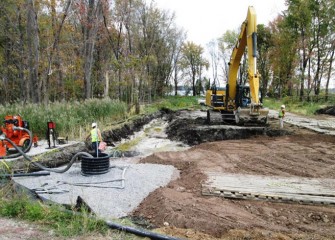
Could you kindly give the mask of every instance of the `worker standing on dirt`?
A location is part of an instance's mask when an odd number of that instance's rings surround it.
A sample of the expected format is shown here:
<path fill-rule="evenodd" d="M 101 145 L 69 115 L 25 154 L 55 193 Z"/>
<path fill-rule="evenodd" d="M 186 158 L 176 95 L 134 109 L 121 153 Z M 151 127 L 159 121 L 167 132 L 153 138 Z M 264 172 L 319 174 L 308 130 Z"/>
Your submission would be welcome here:
<path fill-rule="evenodd" d="M 93 122 L 95 123 L 92 123 L 92 128 L 90 133 L 91 137 L 92 144 L 92 148 L 94 152 L 94 156 L 99 156 L 100 150 L 98 149 L 99 145 L 99 144 L 102 140 L 101 132 L 100 131 L 97 127 L 97 123 Z"/>
<path fill-rule="evenodd" d="M 281 105 L 281 109 L 280 109 L 278 117 L 279 117 L 280 124 L 280 128 L 283 128 L 284 120 L 283 120 L 285 116 L 285 105 Z"/>

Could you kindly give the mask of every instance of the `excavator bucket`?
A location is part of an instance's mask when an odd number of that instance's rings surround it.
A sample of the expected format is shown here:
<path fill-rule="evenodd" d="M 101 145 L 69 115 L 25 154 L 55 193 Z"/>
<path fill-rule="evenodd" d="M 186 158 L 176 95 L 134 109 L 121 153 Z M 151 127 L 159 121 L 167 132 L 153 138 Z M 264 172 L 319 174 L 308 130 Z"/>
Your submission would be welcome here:
<path fill-rule="evenodd" d="M 236 124 L 241 125 L 262 125 L 264 126 L 267 122 L 269 110 L 268 108 L 262 108 L 259 106 L 252 106 L 254 107 L 246 108 L 238 108 L 235 112 L 235 118 Z"/>

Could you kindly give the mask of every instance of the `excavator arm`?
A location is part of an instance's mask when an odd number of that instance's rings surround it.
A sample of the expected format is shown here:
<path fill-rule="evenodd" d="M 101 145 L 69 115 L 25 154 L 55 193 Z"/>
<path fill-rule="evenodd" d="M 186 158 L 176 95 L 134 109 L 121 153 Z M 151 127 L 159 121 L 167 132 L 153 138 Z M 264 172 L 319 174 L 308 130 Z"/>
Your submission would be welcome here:
<path fill-rule="evenodd" d="M 257 20 L 254 8 L 250 6 L 248 9 L 246 21 L 242 22 L 241 31 L 232 53 L 229 64 L 228 81 L 226 88 L 222 90 L 217 90 L 215 86 L 211 89 L 207 90 L 205 103 L 210 109 L 207 110 L 207 123 L 222 121 L 225 122 L 234 122 L 240 125 L 245 125 L 252 124 L 263 125 L 267 123 L 268 109 L 264 109 L 259 99 L 259 80 L 260 76 L 257 70 Z M 242 57 L 247 49 L 248 56 L 248 82 L 249 86 L 244 86 L 238 83 L 238 73 Z"/>
<path fill-rule="evenodd" d="M 237 77 L 240 64 L 242 58 L 247 46 L 248 48 L 248 78 L 250 87 L 251 101 L 254 103 L 259 103 L 258 90 L 259 92 L 259 75 L 257 71 L 257 32 L 256 15 L 255 11 L 253 7 L 248 7 L 247 19 L 243 23 L 241 27 L 241 31 L 237 42 L 233 50 L 229 64 L 229 71 L 228 78 L 229 90 L 228 97 L 229 101 L 234 101 L 236 96 L 237 82 Z"/>
<path fill-rule="evenodd" d="M 248 9 L 246 20 L 242 23 L 240 35 L 234 48 L 231 57 L 229 64 L 228 83 L 228 91 L 226 103 L 227 103 L 227 109 L 234 109 L 235 118 L 237 123 L 244 123 L 248 122 L 261 123 L 266 123 L 267 120 L 268 110 L 262 108 L 262 104 L 259 99 L 259 80 L 260 76 L 257 70 L 257 17 L 254 9 L 251 5 Z M 250 103 L 248 103 L 248 109 L 242 108 L 239 103 L 238 99 L 240 96 L 239 89 L 237 83 L 237 78 L 241 60 L 246 48 L 248 53 L 248 80 L 250 92 Z"/>

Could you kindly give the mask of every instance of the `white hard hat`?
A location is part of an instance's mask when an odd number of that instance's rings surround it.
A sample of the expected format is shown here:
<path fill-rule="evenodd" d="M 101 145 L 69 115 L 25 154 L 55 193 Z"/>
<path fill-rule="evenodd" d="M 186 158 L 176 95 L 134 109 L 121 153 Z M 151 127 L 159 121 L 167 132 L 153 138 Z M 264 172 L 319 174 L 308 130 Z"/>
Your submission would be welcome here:
<path fill-rule="evenodd" d="M 285 109 L 285 105 L 281 105 L 281 108 Z"/>
<path fill-rule="evenodd" d="M 96 127 L 98 125 L 96 123 L 92 123 L 92 128 Z"/>

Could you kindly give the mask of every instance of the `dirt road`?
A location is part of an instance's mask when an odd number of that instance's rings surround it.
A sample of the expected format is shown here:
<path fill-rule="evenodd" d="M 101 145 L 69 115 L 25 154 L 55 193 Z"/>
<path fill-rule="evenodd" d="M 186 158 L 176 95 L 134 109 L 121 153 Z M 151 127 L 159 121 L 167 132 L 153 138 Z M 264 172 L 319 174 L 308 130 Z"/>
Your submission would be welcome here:
<path fill-rule="evenodd" d="M 305 205 L 294 203 L 280 203 L 254 200 L 234 200 L 211 196 L 202 196 L 201 191 L 202 185 L 207 179 L 205 172 L 231 173 L 273 176 L 320 178 L 335 179 L 335 137 L 310 131 L 301 126 L 285 124 L 285 128 L 291 135 L 275 137 L 257 136 L 244 140 L 227 140 L 200 144 L 182 152 L 166 152 L 156 153 L 142 160 L 142 162 L 151 163 L 170 164 L 181 170 L 181 177 L 171 183 L 165 188 L 160 188 L 148 196 L 134 213 L 134 216 L 147 219 L 155 226 L 169 226 L 164 228 L 167 233 L 191 239 L 209 239 L 213 238 L 234 239 L 335 239 L 335 207 L 322 205 Z M 271 123 L 273 128 L 277 127 L 277 120 L 272 118 Z M 290 119 L 296 117 L 291 114 Z"/>

